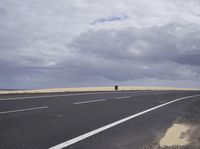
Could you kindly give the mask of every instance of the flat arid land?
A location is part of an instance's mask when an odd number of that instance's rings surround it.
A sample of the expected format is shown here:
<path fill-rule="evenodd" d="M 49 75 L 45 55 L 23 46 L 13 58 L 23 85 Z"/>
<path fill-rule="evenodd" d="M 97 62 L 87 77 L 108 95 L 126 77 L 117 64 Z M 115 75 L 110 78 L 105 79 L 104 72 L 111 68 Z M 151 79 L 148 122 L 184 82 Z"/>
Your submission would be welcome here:
<path fill-rule="evenodd" d="M 107 87 L 88 87 L 72 88 L 58 88 L 42 89 L 23 90 L 0 90 L 0 94 L 4 94 L 21 93 L 49 93 L 66 92 L 79 92 L 96 91 L 113 91 L 115 90 L 114 86 L 109 86 Z M 152 87 L 136 86 L 119 86 L 119 90 L 123 91 L 134 90 L 198 90 L 200 89 L 183 88 L 167 87 Z"/>

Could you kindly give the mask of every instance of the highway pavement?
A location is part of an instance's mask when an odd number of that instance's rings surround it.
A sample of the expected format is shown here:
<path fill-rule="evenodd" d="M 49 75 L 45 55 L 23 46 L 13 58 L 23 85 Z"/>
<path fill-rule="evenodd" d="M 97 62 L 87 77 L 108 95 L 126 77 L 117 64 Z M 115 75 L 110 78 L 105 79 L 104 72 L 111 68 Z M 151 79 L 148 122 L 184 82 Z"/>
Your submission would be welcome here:
<path fill-rule="evenodd" d="M 159 141 L 163 136 L 168 128 L 188 110 L 186 109 L 193 109 L 193 105 L 200 107 L 200 91 L 114 91 L 112 92 L 88 92 L 66 93 L 36 94 L 26 94 L 0 95 L 0 149 L 58 149 L 62 148 L 77 149 L 152 149 L 159 146 Z M 192 111 L 191 115 L 197 111 Z"/>

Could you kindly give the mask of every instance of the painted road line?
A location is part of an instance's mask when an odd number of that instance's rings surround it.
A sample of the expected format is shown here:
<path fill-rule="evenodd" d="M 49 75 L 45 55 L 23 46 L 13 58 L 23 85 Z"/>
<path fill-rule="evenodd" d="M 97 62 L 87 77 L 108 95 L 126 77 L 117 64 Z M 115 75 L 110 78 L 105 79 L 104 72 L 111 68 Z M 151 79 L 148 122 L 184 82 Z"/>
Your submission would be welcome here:
<path fill-rule="evenodd" d="M 84 93 L 70 94 L 56 95 L 51 95 L 37 96 L 22 97 L 5 98 L 1 99 L 0 100 L 0 101 L 13 100 L 27 99 L 31 99 L 44 98 L 60 97 L 74 96 L 89 95 L 101 94 L 110 93 L 108 94 L 113 93 L 118 93 L 116 92 L 99 92 L 97 93 Z"/>
<path fill-rule="evenodd" d="M 38 107 L 32 108 L 22 109 L 9 111 L 0 112 L 0 114 L 14 113 L 19 112 L 29 111 L 36 110 L 46 109 L 50 107 L 45 107 L 47 106 L 43 107 Z"/>
<path fill-rule="evenodd" d="M 91 103 L 98 102 L 106 101 L 106 99 L 101 99 L 97 100 L 93 100 L 80 102 L 72 103 L 76 105 L 81 104 Z"/>
<path fill-rule="evenodd" d="M 125 96 L 121 97 L 117 97 L 114 99 L 124 99 L 132 97 L 130 96 Z"/>
<path fill-rule="evenodd" d="M 176 99 L 169 102 L 164 103 L 146 110 L 132 115 L 117 121 L 107 125 L 94 130 L 84 134 L 72 139 L 62 143 L 48 149 L 61 149 L 69 146 L 85 139 L 92 136 L 104 131 L 120 124 L 137 117 L 149 112 L 153 111 L 160 108 L 173 103 L 186 99 L 200 96 L 200 95 L 194 95 L 192 96 L 188 96 Z"/>

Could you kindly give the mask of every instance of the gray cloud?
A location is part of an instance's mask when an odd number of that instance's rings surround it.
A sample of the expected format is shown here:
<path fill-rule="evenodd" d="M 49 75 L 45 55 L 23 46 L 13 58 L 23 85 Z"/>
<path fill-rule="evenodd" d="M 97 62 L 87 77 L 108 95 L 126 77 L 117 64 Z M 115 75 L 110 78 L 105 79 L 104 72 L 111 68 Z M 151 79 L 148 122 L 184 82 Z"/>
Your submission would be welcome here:
<path fill-rule="evenodd" d="M 0 88 L 30 88 L 53 87 L 91 86 L 121 84 L 124 85 L 152 85 L 194 87 L 200 87 L 196 82 L 200 81 L 200 46 L 199 41 L 200 27 L 200 4 L 198 0 L 192 0 L 189 2 L 186 0 L 157 0 L 153 2 L 148 0 L 135 1 L 131 0 L 112 0 L 108 1 L 104 0 L 100 1 L 88 0 L 61 0 L 57 1 L 51 0 L 0 0 Z M 99 22 L 92 25 L 91 25 L 95 21 Z M 98 18 L 106 18 L 102 20 Z M 125 16 L 120 14 L 126 14 Z"/>
<path fill-rule="evenodd" d="M 140 78 L 147 78 L 172 79 L 189 79 L 198 76 L 199 70 L 199 55 L 198 55 L 200 46 L 197 41 L 199 37 L 199 32 L 193 33 L 193 29 L 188 26 L 183 26 L 171 24 L 163 27 L 158 27 L 143 29 L 127 28 L 123 30 L 107 30 L 91 31 L 87 32 L 76 38 L 74 40 L 70 45 L 72 48 L 76 49 L 77 54 L 82 55 L 82 57 L 88 57 L 87 63 L 90 62 L 89 66 L 98 74 L 100 74 L 106 78 L 117 81 L 120 80 L 132 80 Z M 95 60 L 90 61 L 90 57 Z M 183 33 L 186 36 L 182 36 Z"/>

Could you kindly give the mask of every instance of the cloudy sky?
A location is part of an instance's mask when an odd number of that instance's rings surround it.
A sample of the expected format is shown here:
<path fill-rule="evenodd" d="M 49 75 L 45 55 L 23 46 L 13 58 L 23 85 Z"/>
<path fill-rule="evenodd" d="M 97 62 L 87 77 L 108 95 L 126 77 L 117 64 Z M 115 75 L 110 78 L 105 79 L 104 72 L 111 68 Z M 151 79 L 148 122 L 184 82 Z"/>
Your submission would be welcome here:
<path fill-rule="evenodd" d="M 158 86 L 189 87 L 196 88 L 200 88 L 200 0 L 194 0 L 99 0 L 101 1 L 93 0 L 0 0 L 0 88 L 33 88 L 66 87 L 101 86 L 108 86 L 117 84 L 121 85 Z"/>

